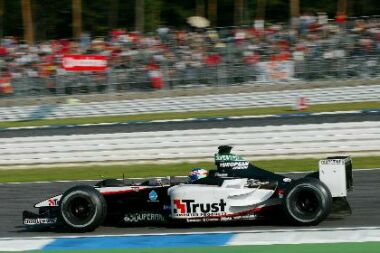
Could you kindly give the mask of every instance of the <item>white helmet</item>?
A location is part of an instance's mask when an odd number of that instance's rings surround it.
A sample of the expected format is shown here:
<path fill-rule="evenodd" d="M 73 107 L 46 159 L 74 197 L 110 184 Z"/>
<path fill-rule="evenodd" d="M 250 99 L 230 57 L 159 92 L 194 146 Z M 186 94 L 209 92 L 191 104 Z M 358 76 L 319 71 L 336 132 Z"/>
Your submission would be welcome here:
<path fill-rule="evenodd" d="M 200 168 L 195 168 L 191 170 L 188 177 L 189 177 L 189 182 L 194 182 L 199 179 L 207 177 L 208 173 L 208 171 L 204 169 Z"/>

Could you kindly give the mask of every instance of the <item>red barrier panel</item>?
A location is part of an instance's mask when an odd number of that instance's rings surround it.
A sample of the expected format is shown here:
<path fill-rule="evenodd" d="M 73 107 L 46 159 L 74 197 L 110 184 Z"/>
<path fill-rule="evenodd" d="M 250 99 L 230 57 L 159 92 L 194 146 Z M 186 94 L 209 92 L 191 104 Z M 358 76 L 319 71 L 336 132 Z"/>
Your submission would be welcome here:
<path fill-rule="evenodd" d="M 65 55 L 62 59 L 62 65 L 65 70 L 70 71 L 105 71 L 107 68 L 107 60 L 106 56 L 94 55 Z"/>
<path fill-rule="evenodd" d="M 9 94 L 13 93 L 13 88 L 11 84 L 11 78 L 9 77 L 3 77 L 1 78 L 0 79 L 0 94 Z"/>

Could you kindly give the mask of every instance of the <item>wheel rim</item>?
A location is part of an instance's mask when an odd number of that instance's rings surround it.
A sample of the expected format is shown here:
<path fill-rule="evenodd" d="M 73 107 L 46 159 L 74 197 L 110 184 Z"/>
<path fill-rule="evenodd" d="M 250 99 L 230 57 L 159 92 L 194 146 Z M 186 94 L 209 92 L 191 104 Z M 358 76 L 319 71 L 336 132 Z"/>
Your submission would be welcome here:
<path fill-rule="evenodd" d="M 78 225 L 86 224 L 88 222 L 92 219 L 96 211 L 93 203 L 90 198 L 83 196 L 78 196 L 72 198 L 67 207 L 67 215 L 69 219 L 73 224 Z"/>
<path fill-rule="evenodd" d="M 293 216 L 298 220 L 302 220 L 303 222 L 315 220 L 320 214 L 321 212 L 321 201 L 320 197 L 316 191 L 312 188 L 301 188 L 297 190 L 299 191 L 294 192 L 295 194 L 293 202 L 294 209 L 293 210 Z"/>
<path fill-rule="evenodd" d="M 297 212 L 303 216 L 310 217 L 312 217 L 319 212 L 320 208 L 320 200 L 316 193 L 313 190 L 309 189 L 303 189 L 297 193 L 297 195 L 295 199 L 295 208 Z"/>

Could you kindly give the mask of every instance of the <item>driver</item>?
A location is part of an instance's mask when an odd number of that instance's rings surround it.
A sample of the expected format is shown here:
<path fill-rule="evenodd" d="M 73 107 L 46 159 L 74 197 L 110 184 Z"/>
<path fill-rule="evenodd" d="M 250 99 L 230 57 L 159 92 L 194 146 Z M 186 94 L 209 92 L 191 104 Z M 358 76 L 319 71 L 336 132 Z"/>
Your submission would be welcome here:
<path fill-rule="evenodd" d="M 195 168 L 191 170 L 188 177 L 188 181 L 189 183 L 193 183 L 198 180 L 204 178 L 206 178 L 208 175 L 208 171 L 204 169 L 200 168 Z"/>
<path fill-rule="evenodd" d="M 195 168 L 191 170 L 188 177 L 188 183 L 193 184 L 198 184 L 215 185 L 219 185 L 219 186 L 223 183 L 223 179 L 221 178 L 210 175 L 208 171 L 204 169 L 200 168 Z"/>

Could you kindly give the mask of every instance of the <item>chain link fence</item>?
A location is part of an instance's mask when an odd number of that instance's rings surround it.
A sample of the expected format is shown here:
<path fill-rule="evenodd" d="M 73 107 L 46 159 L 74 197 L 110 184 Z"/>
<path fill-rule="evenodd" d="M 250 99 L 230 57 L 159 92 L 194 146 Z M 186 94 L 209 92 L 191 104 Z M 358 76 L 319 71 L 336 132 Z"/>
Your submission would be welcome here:
<path fill-rule="evenodd" d="M 276 76 L 273 78 L 268 78 L 268 74 L 263 73 L 264 70 L 257 64 L 229 63 L 224 63 L 213 66 L 191 66 L 183 68 L 176 68 L 172 66 L 163 65 L 159 74 L 162 79 L 163 85 L 162 89 L 193 88 L 204 86 L 226 86 L 255 83 L 276 83 L 303 82 L 320 80 L 369 79 L 380 79 L 380 59 L 379 55 L 347 57 L 325 59 L 307 59 L 300 61 L 287 61 L 285 65 L 290 65 L 292 69 L 292 73 L 282 72 L 286 77 Z M 64 95 L 98 93 L 104 93 L 155 90 L 149 71 L 137 68 L 114 68 L 105 73 L 67 73 L 60 75 L 55 75 L 47 77 L 21 77 L 12 79 L 11 84 L 14 90 L 12 96 L 58 95 Z M 275 68 L 273 71 L 282 71 Z"/>

